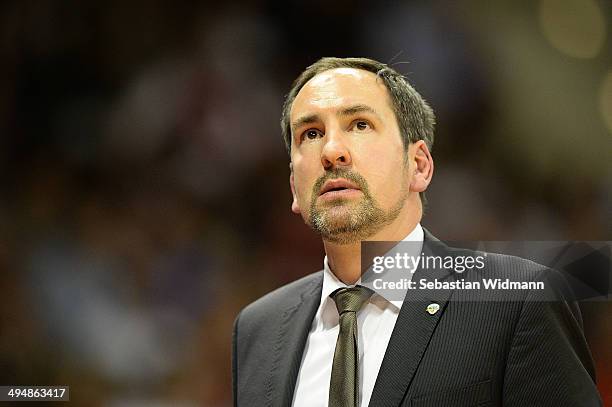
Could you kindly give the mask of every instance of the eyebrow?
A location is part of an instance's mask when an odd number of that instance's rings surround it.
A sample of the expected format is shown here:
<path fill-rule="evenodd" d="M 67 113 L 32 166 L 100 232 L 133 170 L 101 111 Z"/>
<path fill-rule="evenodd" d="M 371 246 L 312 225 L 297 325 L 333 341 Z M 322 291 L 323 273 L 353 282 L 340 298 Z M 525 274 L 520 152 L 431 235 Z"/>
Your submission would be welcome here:
<path fill-rule="evenodd" d="M 374 109 L 367 105 L 361 104 L 357 104 L 342 109 L 336 114 L 339 116 L 349 116 L 354 115 L 358 113 L 370 113 L 375 115 L 378 117 L 377 113 Z"/>
<path fill-rule="evenodd" d="M 354 115 L 358 113 L 369 113 L 375 115 L 379 119 L 381 118 L 376 111 L 368 105 L 360 104 L 356 104 L 343 108 L 336 113 L 337 116 L 344 117 L 350 116 Z M 292 131 L 294 131 L 298 128 L 306 124 L 314 123 L 320 120 L 319 115 L 315 114 L 309 114 L 301 117 L 292 123 L 291 126 Z"/>
<path fill-rule="evenodd" d="M 310 124 L 319 121 L 319 116 L 316 114 L 311 114 L 309 115 L 303 116 L 298 119 L 291 124 L 291 129 L 294 133 L 296 129 L 306 124 Z"/>

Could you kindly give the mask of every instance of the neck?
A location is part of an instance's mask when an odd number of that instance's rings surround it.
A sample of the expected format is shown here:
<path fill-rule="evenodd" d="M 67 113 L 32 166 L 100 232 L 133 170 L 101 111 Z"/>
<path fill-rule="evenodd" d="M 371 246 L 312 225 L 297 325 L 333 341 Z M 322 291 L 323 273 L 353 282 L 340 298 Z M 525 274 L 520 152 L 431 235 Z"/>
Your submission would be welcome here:
<path fill-rule="evenodd" d="M 338 244 L 323 240 L 323 242 L 330 269 L 339 280 L 348 285 L 353 284 L 361 277 L 361 241 L 348 244 Z M 401 241 L 410 233 L 411 233 L 420 221 L 422 211 L 419 205 L 419 210 L 409 212 L 406 214 L 400 214 L 396 220 L 368 238 L 368 241 Z M 408 205 L 402 209 L 407 210 Z"/>

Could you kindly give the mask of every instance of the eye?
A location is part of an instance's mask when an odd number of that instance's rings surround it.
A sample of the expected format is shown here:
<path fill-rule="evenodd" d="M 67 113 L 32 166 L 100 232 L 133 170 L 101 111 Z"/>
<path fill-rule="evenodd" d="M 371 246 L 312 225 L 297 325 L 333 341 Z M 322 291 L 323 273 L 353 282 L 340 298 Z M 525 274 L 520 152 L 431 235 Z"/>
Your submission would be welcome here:
<path fill-rule="evenodd" d="M 363 120 L 359 120 L 354 123 L 354 128 L 360 131 L 364 131 L 370 129 L 371 127 L 371 126 L 368 121 Z"/>
<path fill-rule="evenodd" d="M 302 140 L 313 140 L 321 136 L 322 136 L 322 134 L 319 130 L 315 129 L 308 129 L 310 130 L 306 130 L 302 135 Z"/>

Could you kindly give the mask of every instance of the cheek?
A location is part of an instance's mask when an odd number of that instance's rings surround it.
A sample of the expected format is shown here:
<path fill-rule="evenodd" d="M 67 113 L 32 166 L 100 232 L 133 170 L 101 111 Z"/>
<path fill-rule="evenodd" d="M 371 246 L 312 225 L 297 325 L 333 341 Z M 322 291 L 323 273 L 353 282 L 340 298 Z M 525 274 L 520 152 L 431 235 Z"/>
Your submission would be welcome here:
<path fill-rule="evenodd" d="M 394 151 L 383 145 L 384 146 L 371 146 L 369 149 L 364 161 L 358 170 L 367 179 L 371 194 L 381 203 L 389 202 L 394 203 L 401 192 L 403 183 L 407 182 L 405 178 L 407 173 L 404 169 L 404 156 L 402 150 Z M 371 160 L 367 157 L 386 157 L 386 159 Z"/>
<path fill-rule="evenodd" d="M 312 193 L 312 188 L 318 175 L 315 168 L 311 165 L 310 166 L 302 160 L 303 161 L 294 162 L 294 185 L 298 200 L 302 204 L 310 201 Z"/>

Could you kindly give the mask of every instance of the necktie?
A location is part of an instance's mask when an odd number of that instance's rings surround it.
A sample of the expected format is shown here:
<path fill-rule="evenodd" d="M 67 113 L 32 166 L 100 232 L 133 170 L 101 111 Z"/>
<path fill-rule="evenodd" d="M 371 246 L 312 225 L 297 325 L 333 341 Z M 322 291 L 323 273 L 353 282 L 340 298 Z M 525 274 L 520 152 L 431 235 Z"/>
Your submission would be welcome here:
<path fill-rule="evenodd" d="M 340 316 L 339 323 L 339 332 L 334 355 L 331 375 L 328 407 L 358 407 L 358 388 L 359 384 L 358 375 L 357 322 L 356 313 L 368 298 L 372 295 L 372 291 L 365 287 L 355 286 L 336 290 L 330 295 L 336 304 Z"/>

